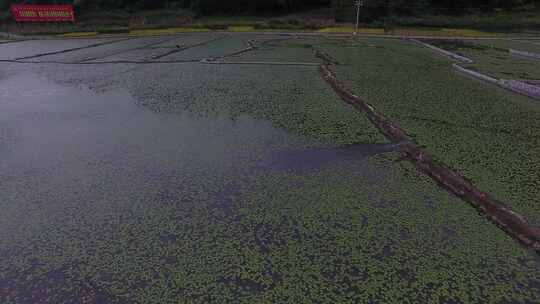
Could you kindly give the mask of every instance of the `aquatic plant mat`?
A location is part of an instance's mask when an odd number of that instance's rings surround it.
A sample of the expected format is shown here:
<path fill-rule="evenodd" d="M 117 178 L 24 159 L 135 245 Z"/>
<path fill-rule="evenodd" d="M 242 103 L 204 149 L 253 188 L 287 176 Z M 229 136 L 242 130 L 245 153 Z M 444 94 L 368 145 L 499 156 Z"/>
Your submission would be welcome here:
<path fill-rule="evenodd" d="M 469 181 L 443 164 L 437 162 L 420 146 L 412 142 L 406 132 L 383 116 L 370 105 L 348 91 L 337 79 L 334 73 L 329 69 L 329 62 L 320 68 L 323 77 L 343 100 L 366 114 L 375 126 L 391 141 L 400 145 L 400 150 L 415 164 L 417 168 L 431 177 L 440 185 L 452 193 L 470 203 L 489 218 L 493 222 L 507 232 L 511 236 L 525 245 L 534 248 L 540 255 L 540 228 L 531 226 L 523 216 L 513 211 L 510 207 L 478 189 Z"/>
<path fill-rule="evenodd" d="M 513 66 L 523 64 L 520 60 L 511 60 L 511 57 L 515 57 L 529 59 L 540 59 L 540 54 L 529 52 L 503 48 L 517 44 L 511 40 L 510 42 L 500 41 L 493 42 L 485 41 L 475 44 L 474 40 L 470 41 L 452 40 L 427 40 L 441 46 L 441 48 L 416 39 L 410 39 L 412 41 L 450 58 L 458 62 L 453 64 L 453 67 L 462 74 L 484 82 L 494 84 L 519 94 L 540 100 L 540 86 L 516 79 L 504 79 L 509 76 L 515 77 L 511 70 L 513 69 L 506 70 L 503 66 L 503 71 L 492 72 L 494 66 L 501 66 L 500 60 L 512 61 Z M 459 54 L 455 53 L 450 50 L 474 55 L 476 60 L 480 60 L 482 64 L 476 64 L 474 60 Z M 536 73 L 531 75 L 525 73 L 520 70 L 518 76 L 524 78 L 540 76 Z M 536 65 L 526 64 L 528 70 L 534 69 Z M 484 74 L 480 71 L 485 71 L 492 74 L 490 75 Z M 489 54 L 487 56 L 479 55 L 479 53 Z M 490 61 L 490 57 L 496 61 Z M 537 64 L 536 69 L 540 68 Z M 499 79 L 495 77 L 504 77 Z M 528 79 L 534 81 L 535 79 Z"/>
<path fill-rule="evenodd" d="M 454 73 L 449 60 L 415 44 L 399 40 L 279 35 L 195 33 L 182 35 L 114 40 L 105 39 L 29 41 L 0 44 L 0 303 L 454 303 L 535 303 L 540 296 L 540 258 L 535 250 L 535 227 L 540 221 L 540 156 L 540 105 L 529 98 L 475 82 Z"/>
<path fill-rule="evenodd" d="M 325 52 L 316 50 L 316 55 L 325 62 L 320 68 L 322 76 L 342 99 L 367 115 L 370 120 L 391 142 L 400 144 L 401 150 L 410 160 L 414 162 L 417 168 L 430 176 L 440 185 L 452 193 L 470 203 L 489 218 L 494 223 L 514 238 L 525 245 L 534 248 L 540 255 L 540 227 L 536 227 L 529 224 L 525 217 L 512 210 L 508 205 L 496 200 L 487 193 L 480 191 L 467 179 L 447 166 L 436 161 L 420 146 L 414 143 L 404 130 L 386 118 L 369 104 L 350 92 L 336 77 L 329 67 L 338 62 Z M 496 83 L 505 88 L 540 99 L 540 88 L 532 85 L 517 81 L 497 80 L 477 72 L 465 69 L 454 63 L 454 67 L 480 80 L 490 83 Z M 474 61 L 466 57 L 438 48 L 415 39 L 412 40 L 417 43 L 429 48 L 450 58 L 465 63 L 473 63 Z"/>

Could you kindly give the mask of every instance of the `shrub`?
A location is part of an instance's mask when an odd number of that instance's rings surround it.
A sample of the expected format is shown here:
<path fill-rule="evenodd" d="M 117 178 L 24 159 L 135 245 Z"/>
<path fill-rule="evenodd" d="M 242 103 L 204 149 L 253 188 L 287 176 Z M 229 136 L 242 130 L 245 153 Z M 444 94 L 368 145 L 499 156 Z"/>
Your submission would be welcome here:
<path fill-rule="evenodd" d="M 105 34 L 112 34 L 125 33 L 129 33 L 130 31 L 130 29 L 126 27 L 127 28 L 102 28 L 97 30 L 98 33 Z"/>
<path fill-rule="evenodd" d="M 227 30 L 229 26 L 226 24 L 209 24 L 205 26 L 207 27 L 206 28 L 213 30 Z"/>

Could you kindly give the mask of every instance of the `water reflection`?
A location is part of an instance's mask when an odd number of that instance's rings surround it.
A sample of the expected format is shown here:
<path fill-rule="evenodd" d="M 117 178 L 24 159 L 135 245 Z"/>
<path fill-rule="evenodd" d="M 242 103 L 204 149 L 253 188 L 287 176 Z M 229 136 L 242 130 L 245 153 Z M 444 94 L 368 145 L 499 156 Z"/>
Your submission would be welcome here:
<path fill-rule="evenodd" d="M 316 148 L 300 150 L 283 151 L 271 153 L 259 164 L 261 168 L 265 168 L 280 171 L 307 171 L 317 169 L 327 168 L 332 166 L 341 165 L 379 154 L 396 151 L 398 147 L 394 144 L 357 144 L 355 145 L 336 148 Z"/>

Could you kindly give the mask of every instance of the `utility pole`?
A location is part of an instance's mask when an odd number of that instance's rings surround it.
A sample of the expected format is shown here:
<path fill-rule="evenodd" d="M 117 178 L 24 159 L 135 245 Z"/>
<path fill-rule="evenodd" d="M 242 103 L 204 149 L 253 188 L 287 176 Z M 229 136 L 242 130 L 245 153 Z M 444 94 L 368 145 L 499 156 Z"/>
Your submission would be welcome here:
<path fill-rule="evenodd" d="M 359 22 L 360 10 L 364 5 L 364 0 L 357 0 L 355 4 L 356 4 L 357 9 L 356 20 L 356 24 L 354 34 L 355 35 L 357 34 L 359 26 Z"/>

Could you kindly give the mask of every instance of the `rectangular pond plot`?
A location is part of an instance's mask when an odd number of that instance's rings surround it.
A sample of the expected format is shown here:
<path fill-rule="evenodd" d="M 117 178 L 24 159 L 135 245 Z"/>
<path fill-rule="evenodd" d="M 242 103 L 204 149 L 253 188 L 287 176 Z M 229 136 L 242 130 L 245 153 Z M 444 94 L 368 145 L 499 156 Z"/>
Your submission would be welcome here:
<path fill-rule="evenodd" d="M 429 42 L 441 48 L 472 59 L 475 62 L 466 66 L 482 73 L 495 78 L 504 79 L 540 79 L 540 62 L 535 62 L 528 59 L 518 58 L 511 55 L 509 49 L 505 48 L 501 48 L 502 44 L 507 42 L 490 40 L 492 44 L 497 42 L 497 46 L 493 45 L 489 45 L 490 41 L 468 40 L 437 40 L 429 40 Z"/>
<path fill-rule="evenodd" d="M 99 62 L 122 61 L 151 61 L 155 60 L 159 61 L 168 60 L 172 55 L 194 47 L 201 46 L 221 38 L 221 36 L 216 34 L 205 35 L 196 34 L 192 35 L 184 35 L 171 39 L 167 39 L 160 43 L 150 45 L 150 46 L 142 48 L 137 48 L 133 50 L 106 57 L 95 61 Z"/>
<path fill-rule="evenodd" d="M 506 49 L 497 48 L 493 48 L 489 46 L 478 44 L 474 41 L 463 39 L 464 40 L 456 39 L 422 39 L 418 42 L 429 45 L 428 46 L 440 49 L 445 52 L 450 52 L 458 56 L 462 56 L 470 59 L 474 61 L 479 57 L 482 52 L 486 52 L 489 50 L 495 50 L 503 53 L 507 53 Z M 470 62 L 462 62 L 465 63 L 472 63 Z"/>
<path fill-rule="evenodd" d="M 310 46 L 298 47 L 270 46 L 261 45 L 256 50 L 237 55 L 226 59 L 230 61 L 249 62 L 292 63 L 290 64 L 299 63 L 320 63 L 320 60 L 314 56 L 314 49 Z"/>
<path fill-rule="evenodd" d="M 475 62 L 471 59 L 453 52 L 444 49 L 436 46 L 432 44 L 424 42 L 420 40 L 416 39 L 412 39 L 410 40 L 429 49 L 439 54 L 450 58 L 461 63 L 468 64 Z"/>
<path fill-rule="evenodd" d="M 52 53 L 66 51 L 77 48 L 82 48 L 111 41 L 111 39 L 70 39 L 58 40 L 54 39 L 48 40 L 31 40 L 16 42 L 4 43 L 0 44 L 0 60 L 14 60 L 19 58 L 23 58 Z"/>
<path fill-rule="evenodd" d="M 480 39 L 476 40 L 468 40 L 476 44 L 486 46 L 492 48 L 498 48 L 507 50 L 512 49 L 530 52 L 535 52 L 540 53 L 540 40 L 537 42 L 511 39 Z"/>
<path fill-rule="evenodd" d="M 362 114 L 351 110 L 347 105 L 340 102 L 338 98 L 319 76 L 317 66 L 279 66 L 257 65 L 228 65 L 190 63 L 182 64 L 141 65 L 125 79 L 114 79 L 130 90 L 139 103 L 156 112 L 189 112 L 199 116 L 209 116 L 222 112 L 229 113 L 233 117 L 244 114 L 267 120 L 296 134 L 300 134 L 336 144 L 348 144 L 362 142 L 377 142 L 384 139 Z"/>
<path fill-rule="evenodd" d="M 469 66 L 481 72 L 500 79 L 515 79 L 536 80 L 540 79 L 540 61 L 521 58 L 513 56 L 509 53 L 503 53 L 488 51 L 475 57 L 475 63 Z"/>
<path fill-rule="evenodd" d="M 218 39 L 203 45 L 187 49 L 170 55 L 164 58 L 167 60 L 201 60 L 207 58 L 218 58 L 229 55 L 249 47 L 248 41 L 251 39 L 246 35 L 230 35 L 222 39 Z M 211 39 L 212 35 L 207 35 Z"/>
<path fill-rule="evenodd" d="M 539 183 L 535 173 L 540 165 L 538 158 L 538 146 L 530 138 L 537 135 L 540 109 L 535 101 L 511 92 L 472 81 L 452 71 L 450 64 L 429 55 L 427 50 L 410 43 L 386 40 L 373 42 L 377 47 L 363 47 L 343 49 L 338 46 L 324 48 L 327 52 L 346 64 L 335 67 L 338 78 L 348 85 L 352 92 L 369 103 L 414 136 L 415 142 L 426 146 L 429 153 L 472 180 L 480 188 L 493 194 L 533 220 L 538 220 L 539 211 L 537 203 Z"/>
<path fill-rule="evenodd" d="M 117 42 L 96 47 L 82 49 L 72 52 L 41 57 L 36 59 L 36 61 L 45 62 L 57 62 L 74 63 L 87 62 L 99 60 L 103 60 L 109 57 L 117 55 L 137 49 L 140 49 L 153 46 L 172 38 L 156 37 L 149 37 L 147 38 L 134 38 L 124 39 Z"/>
<path fill-rule="evenodd" d="M 255 35 L 249 38 L 249 42 L 255 49 L 228 57 L 222 61 L 230 63 L 256 64 L 295 65 L 311 65 L 316 66 L 320 64 L 321 60 L 315 56 L 315 51 L 318 45 L 324 40 L 320 38 L 304 37 L 296 35 Z"/>
<path fill-rule="evenodd" d="M 187 46 L 199 44 L 208 41 L 224 36 L 224 34 L 216 33 L 188 33 L 184 34 L 175 35 L 175 39 L 162 43 L 156 46 L 156 48 L 162 47 L 166 47 Z"/>

